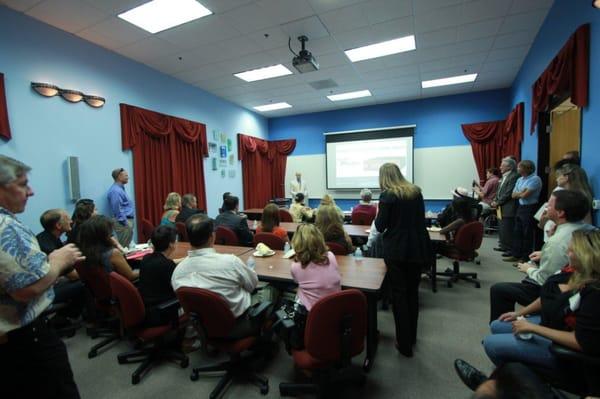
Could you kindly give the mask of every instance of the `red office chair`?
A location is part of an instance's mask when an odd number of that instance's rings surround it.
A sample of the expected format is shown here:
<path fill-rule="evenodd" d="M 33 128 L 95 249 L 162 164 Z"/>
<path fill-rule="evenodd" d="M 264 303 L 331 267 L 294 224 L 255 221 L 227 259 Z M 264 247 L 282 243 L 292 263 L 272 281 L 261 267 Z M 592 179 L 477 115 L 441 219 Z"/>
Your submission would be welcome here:
<path fill-rule="evenodd" d="M 178 329 L 179 325 L 176 319 L 174 324 L 169 324 L 152 327 L 144 327 L 145 307 L 142 299 L 136 287 L 127 279 L 115 272 L 111 272 L 109 276 L 111 288 L 118 305 L 123 328 L 142 345 L 142 349 L 119 354 L 118 359 L 119 364 L 125 364 L 143 362 L 132 374 L 132 384 L 138 384 L 145 373 L 157 362 L 164 359 L 177 361 L 182 368 L 186 368 L 189 364 L 189 359 L 183 353 L 169 349 L 164 338 L 170 333 Z M 178 306 L 177 302 L 174 298 L 170 303 L 164 305 L 164 308 Z"/>
<path fill-rule="evenodd" d="M 353 211 L 351 216 L 353 225 L 371 225 L 372 221 L 373 221 L 375 216 L 371 213 L 359 210 L 355 210 L 357 211 Z"/>
<path fill-rule="evenodd" d="M 437 275 L 449 277 L 447 283 L 448 287 L 452 287 L 452 284 L 456 282 L 460 279 L 466 281 L 474 283 L 476 288 L 480 288 L 480 283 L 477 277 L 477 273 L 464 273 L 460 272 L 460 261 L 474 261 L 477 255 L 476 250 L 480 248 L 483 238 L 484 231 L 483 224 L 478 221 L 473 221 L 462 226 L 457 232 L 452 245 L 442 247 L 439 251 L 440 254 L 453 260 L 453 269 L 447 269 L 443 272 L 438 272 Z"/>
<path fill-rule="evenodd" d="M 154 229 L 154 227 L 151 222 L 146 219 L 141 219 L 141 224 L 140 222 L 141 229 L 141 233 L 140 242 L 144 243 L 148 241 L 150 238 Z"/>
<path fill-rule="evenodd" d="M 274 250 L 283 250 L 285 245 L 285 241 L 279 237 L 272 233 L 263 232 L 254 234 L 253 245 L 255 246 L 259 243 L 263 243 L 269 247 Z"/>
<path fill-rule="evenodd" d="M 207 344 L 229 354 L 230 361 L 216 365 L 212 365 L 194 368 L 190 377 L 193 382 L 199 378 L 199 373 L 206 372 L 224 371 L 227 373 L 221 379 L 210 395 L 211 399 L 218 397 L 233 378 L 239 375 L 249 379 L 255 384 L 259 386 L 261 394 L 266 395 L 269 389 L 268 379 L 253 373 L 251 368 L 246 361 L 251 360 L 253 356 L 242 358 L 241 353 L 255 348 L 261 330 L 249 331 L 240 338 L 229 338 L 236 324 L 236 320 L 227 303 L 222 296 L 209 290 L 199 288 L 181 287 L 176 292 L 179 301 L 198 332 L 205 350 Z"/>
<path fill-rule="evenodd" d="M 335 255 L 340 255 L 344 256 L 349 254 L 346 248 L 342 245 L 338 243 L 332 242 L 326 242 L 326 244 L 330 251 Z"/>
<path fill-rule="evenodd" d="M 189 242 L 189 241 L 186 228 L 185 223 L 181 222 L 177 222 L 176 225 L 178 236 L 179 241 L 184 242 Z"/>
<path fill-rule="evenodd" d="M 93 326 L 87 329 L 87 334 L 93 339 L 100 337 L 104 338 L 102 341 L 92 347 L 88 353 L 88 358 L 93 358 L 98 355 L 98 351 L 113 342 L 121 338 L 119 321 L 116 316 L 117 312 L 113 299 L 112 291 L 110 285 L 108 275 L 104 269 L 98 265 L 87 265 L 82 262 L 77 262 L 75 267 L 80 279 L 86 287 L 88 291 L 88 307 Z"/>
<path fill-rule="evenodd" d="M 216 233 L 216 244 L 223 245 L 232 245 L 234 246 L 239 245 L 239 240 L 236 234 L 232 229 L 222 226 L 218 226 L 215 231 Z"/>
<path fill-rule="evenodd" d="M 283 208 L 279 208 L 279 216 L 280 222 L 293 222 L 293 220 L 292 216 L 288 210 Z"/>
<path fill-rule="evenodd" d="M 367 325 L 367 299 L 361 291 L 354 289 L 349 289 L 337 293 L 331 294 L 319 300 L 312 308 L 308 315 L 304 335 L 305 348 L 301 350 L 292 350 L 292 357 L 297 368 L 312 371 L 317 379 L 317 383 L 302 384 L 290 383 L 281 383 L 279 387 L 281 396 L 308 393 L 322 394 L 331 384 L 335 377 L 336 382 L 343 383 L 348 379 L 363 384 L 365 377 L 360 366 L 357 370 L 351 369 L 351 358 L 363 352 Z M 337 375 L 332 374 L 332 369 Z"/>

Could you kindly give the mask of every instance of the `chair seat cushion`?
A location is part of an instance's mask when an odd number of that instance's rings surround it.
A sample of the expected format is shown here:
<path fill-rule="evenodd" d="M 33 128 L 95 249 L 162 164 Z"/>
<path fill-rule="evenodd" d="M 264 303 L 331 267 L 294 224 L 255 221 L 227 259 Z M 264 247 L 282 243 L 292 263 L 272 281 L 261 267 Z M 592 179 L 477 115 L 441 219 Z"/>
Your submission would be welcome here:
<path fill-rule="evenodd" d="M 146 328 L 142 328 L 136 332 L 136 336 L 143 341 L 151 341 L 163 336 L 173 329 L 171 325 L 162 325 L 164 326 L 159 326 Z"/>
<path fill-rule="evenodd" d="M 313 357 L 305 350 L 292 350 L 292 355 L 295 363 L 299 368 L 308 370 L 324 368 L 330 365 L 330 362 L 324 361 Z"/>
<path fill-rule="evenodd" d="M 227 339 L 209 339 L 209 344 L 217 348 L 222 351 L 229 353 L 240 353 L 249 349 L 254 346 L 256 341 L 256 337 L 247 337 L 240 339 L 235 340 Z"/>

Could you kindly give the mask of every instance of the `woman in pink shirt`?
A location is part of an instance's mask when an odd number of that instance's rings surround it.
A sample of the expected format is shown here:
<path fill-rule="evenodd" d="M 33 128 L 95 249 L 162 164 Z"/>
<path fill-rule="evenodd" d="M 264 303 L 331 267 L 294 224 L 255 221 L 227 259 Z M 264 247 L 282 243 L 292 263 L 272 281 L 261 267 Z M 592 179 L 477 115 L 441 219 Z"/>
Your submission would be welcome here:
<path fill-rule="evenodd" d="M 291 267 L 291 273 L 293 278 L 299 285 L 297 296 L 301 304 L 309 311 L 316 302 L 323 297 L 341 290 L 341 278 L 338 268 L 337 262 L 332 252 L 328 251 L 325 242 L 324 237 L 320 230 L 313 224 L 300 224 L 292 239 L 292 246 L 296 252 L 295 261 Z"/>

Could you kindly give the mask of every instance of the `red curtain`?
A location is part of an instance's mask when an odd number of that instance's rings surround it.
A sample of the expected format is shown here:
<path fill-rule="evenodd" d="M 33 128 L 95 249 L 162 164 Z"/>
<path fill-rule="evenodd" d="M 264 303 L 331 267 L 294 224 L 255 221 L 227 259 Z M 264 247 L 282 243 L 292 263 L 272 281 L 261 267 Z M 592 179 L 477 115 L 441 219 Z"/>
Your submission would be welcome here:
<path fill-rule="evenodd" d="M 199 208 L 206 209 L 206 197 L 204 184 L 203 157 L 208 155 L 205 124 L 203 124 L 163 114 L 126 104 L 120 104 L 123 150 L 132 149 L 133 153 L 135 188 L 135 204 L 137 215 L 138 230 L 141 230 L 141 220 L 145 219 L 157 226 L 163 211 L 163 205 L 168 193 L 173 191 L 181 194 L 190 193 L 196 194 Z"/>
<path fill-rule="evenodd" d="M 11 140 L 11 134 L 9 122 L 8 117 L 7 104 L 5 96 L 4 75 L 0 72 L 0 136 L 6 140 Z"/>
<path fill-rule="evenodd" d="M 485 172 L 487 168 L 499 165 L 503 157 L 510 155 L 515 156 L 519 161 L 520 157 L 520 148 L 523 136 L 523 121 L 524 103 L 519 103 L 509 114 L 506 120 L 468 124 L 461 125 L 465 137 L 470 141 L 479 177 L 482 183 L 485 179 Z"/>
<path fill-rule="evenodd" d="M 581 107 L 587 106 L 588 102 L 589 58 L 589 39 L 590 27 L 588 23 L 579 27 L 566 43 L 533 85 L 531 128 L 532 135 L 538 122 L 538 113 L 546 110 L 549 104 L 550 97 L 555 94 L 570 93 L 572 103 Z"/>
<path fill-rule="evenodd" d="M 273 198 L 285 196 L 285 173 L 287 157 L 294 149 L 296 144 L 296 139 L 269 141 L 238 133 L 238 157 L 242 162 L 243 189 L 244 203 L 245 208 L 262 208 Z"/>

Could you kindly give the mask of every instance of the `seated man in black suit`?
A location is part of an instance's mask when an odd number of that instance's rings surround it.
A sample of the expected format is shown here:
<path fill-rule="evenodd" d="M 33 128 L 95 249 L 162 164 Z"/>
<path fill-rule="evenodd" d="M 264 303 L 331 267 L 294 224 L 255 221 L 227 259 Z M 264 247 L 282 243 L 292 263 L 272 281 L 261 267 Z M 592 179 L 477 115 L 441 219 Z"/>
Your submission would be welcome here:
<path fill-rule="evenodd" d="M 223 206 L 223 212 L 216 217 L 215 222 L 216 226 L 223 226 L 232 229 L 236 234 L 241 245 L 252 246 L 253 240 L 253 236 L 249 229 L 247 222 L 247 218 L 238 214 L 239 200 L 237 196 L 229 196 L 224 199 Z"/>
<path fill-rule="evenodd" d="M 180 222 L 185 223 L 188 218 L 193 215 L 199 213 L 204 213 L 203 211 L 197 208 L 197 197 L 193 194 L 189 193 L 184 195 L 183 195 L 181 203 L 182 207 L 179 213 L 176 217 L 175 222 Z"/>
<path fill-rule="evenodd" d="M 48 255 L 55 250 L 64 246 L 64 245 L 60 238 L 64 234 L 71 232 L 71 220 L 67 212 L 61 209 L 52 209 L 44 212 L 40 218 L 40 222 L 44 230 L 36 236 L 41 250 Z"/>

